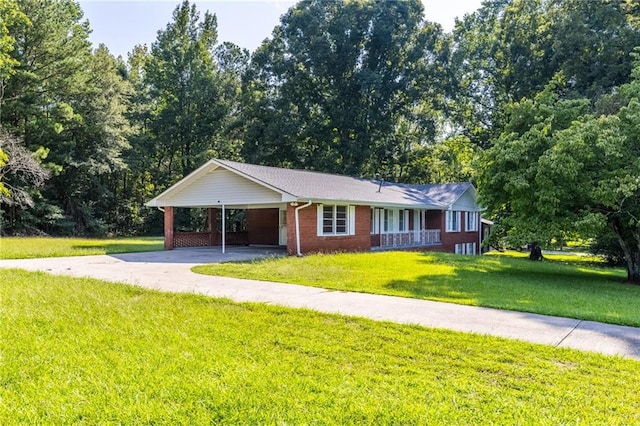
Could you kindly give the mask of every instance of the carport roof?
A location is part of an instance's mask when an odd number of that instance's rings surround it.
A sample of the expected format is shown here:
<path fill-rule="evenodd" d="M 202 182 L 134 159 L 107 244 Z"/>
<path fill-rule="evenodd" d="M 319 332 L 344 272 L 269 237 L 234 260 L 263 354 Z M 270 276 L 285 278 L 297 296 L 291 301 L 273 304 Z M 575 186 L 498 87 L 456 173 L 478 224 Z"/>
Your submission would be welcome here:
<path fill-rule="evenodd" d="M 379 180 L 367 179 L 303 170 L 281 168 L 249 164 L 225 160 L 213 159 L 147 203 L 148 207 L 163 205 L 160 200 L 177 191 L 189 183 L 218 168 L 223 168 L 281 194 L 286 201 L 339 202 L 377 206 L 416 207 L 448 209 L 469 190 L 475 200 L 475 189 L 470 182 L 460 183 L 414 185 L 385 182 L 381 184 Z"/>

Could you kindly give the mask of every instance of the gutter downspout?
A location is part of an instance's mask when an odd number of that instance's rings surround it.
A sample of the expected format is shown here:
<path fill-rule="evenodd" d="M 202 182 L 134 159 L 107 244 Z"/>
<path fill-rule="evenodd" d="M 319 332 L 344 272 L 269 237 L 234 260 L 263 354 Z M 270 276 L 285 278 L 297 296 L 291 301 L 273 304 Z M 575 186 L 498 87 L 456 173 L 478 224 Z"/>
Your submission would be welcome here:
<path fill-rule="evenodd" d="M 300 257 L 302 256 L 300 246 L 300 242 L 299 221 L 299 210 L 308 207 L 312 205 L 312 201 L 310 199 L 307 204 L 300 206 L 299 206 L 295 208 L 295 217 L 296 239 L 296 248 L 297 256 Z"/>
<path fill-rule="evenodd" d="M 478 255 L 482 255 L 482 242 L 483 238 L 482 231 L 482 215 L 480 211 L 479 210 L 477 214 L 478 216 L 478 230 L 479 234 L 478 245 Z"/>

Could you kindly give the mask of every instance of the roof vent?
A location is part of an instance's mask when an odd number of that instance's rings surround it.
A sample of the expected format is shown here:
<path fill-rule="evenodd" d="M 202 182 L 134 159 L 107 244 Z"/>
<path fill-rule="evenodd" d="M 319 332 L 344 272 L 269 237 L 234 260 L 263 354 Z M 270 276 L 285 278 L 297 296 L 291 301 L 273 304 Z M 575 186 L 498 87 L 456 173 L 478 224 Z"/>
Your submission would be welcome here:
<path fill-rule="evenodd" d="M 377 172 L 375 176 L 377 181 L 378 179 L 379 181 L 379 187 L 377 193 L 380 193 L 381 191 L 381 189 L 384 184 L 384 178 L 380 178 L 380 176 Z"/>

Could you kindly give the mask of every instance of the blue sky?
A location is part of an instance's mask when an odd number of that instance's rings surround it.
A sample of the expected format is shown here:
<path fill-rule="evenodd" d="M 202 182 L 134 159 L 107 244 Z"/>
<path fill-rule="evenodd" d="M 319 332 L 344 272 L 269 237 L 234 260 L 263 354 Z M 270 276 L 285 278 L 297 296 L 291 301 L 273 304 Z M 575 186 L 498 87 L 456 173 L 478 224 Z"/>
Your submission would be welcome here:
<path fill-rule="evenodd" d="M 172 16 L 173 9 L 182 2 L 174 0 L 133 1 L 115 0 L 81 0 L 79 2 L 92 28 L 91 40 L 97 48 L 98 43 L 104 43 L 115 56 L 122 55 L 125 59 L 128 53 L 136 44 L 146 44 L 150 46 L 156 38 L 157 31 L 165 28 Z M 230 41 L 251 51 L 255 50 L 265 38 L 269 37 L 274 26 L 278 24 L 280 16 L 296 2 L 281 0 L 210 0 L 193 2 L 202 14 L 206 10 L 216 14 L 218 22 L 219 41 Z M 461 17 L 466 13 L 472 12 L 480 6 L 481 0 L 422 0 L 425 7 L 427 19 L 440 23 L 447 30 L 452 29 L 456 15 Z"/>

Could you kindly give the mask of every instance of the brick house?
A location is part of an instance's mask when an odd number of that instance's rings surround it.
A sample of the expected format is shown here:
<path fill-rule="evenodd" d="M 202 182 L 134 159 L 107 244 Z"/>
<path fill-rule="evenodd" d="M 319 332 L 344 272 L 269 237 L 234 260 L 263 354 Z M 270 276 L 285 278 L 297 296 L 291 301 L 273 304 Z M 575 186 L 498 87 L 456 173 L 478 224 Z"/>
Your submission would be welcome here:
<path fill-rule="evenodd" d="M 164 210 L 165 250 L 176 247 L 220 245 L 224 253 L 225 246 L 234 244 L 285 246 L 289 254 L 343 251 L 363 251 L 393 249 L 433 250 L 464 254 L 480 254 L 482 235 L 480 207 L 476 204 L 476 191 L 471 183 L 461 183 L 418 185 L 398 184 L 331 174 L 254 165 L 215 159 L 208 162 L 146 204 Z M 203 232 L 174 232 L 174 208 L 206 208 L 207 226 Z"/>

